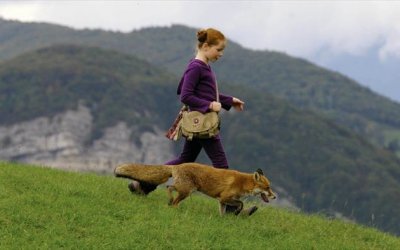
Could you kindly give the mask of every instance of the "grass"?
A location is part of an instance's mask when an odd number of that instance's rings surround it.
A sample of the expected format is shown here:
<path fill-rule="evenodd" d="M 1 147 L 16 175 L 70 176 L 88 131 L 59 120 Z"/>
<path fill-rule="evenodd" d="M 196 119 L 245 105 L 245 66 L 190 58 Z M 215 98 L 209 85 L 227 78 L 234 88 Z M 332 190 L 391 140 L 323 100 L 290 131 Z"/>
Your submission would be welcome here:
<path fill-rule="evenodd" d="M 193 195 L 182 203 L 179 208 L 172 208 L 167 205 L 167 198 L 165 189 L 161 187 L 146 197 L 131 195 L 127 188 L 128 180 L 106 176 L 99 176 L 94 174 L 66 172 L 59 170 L 8 163 L 0 163 L 0 249 L 187 249 L 400 249 L 400 239 L 375 229 L 335 220 L 328 219 L 315 215 L 311 216 L 267 206 L 260 208 L 252 217 L 219 216 L 217 201 L 201 195 Z"/>

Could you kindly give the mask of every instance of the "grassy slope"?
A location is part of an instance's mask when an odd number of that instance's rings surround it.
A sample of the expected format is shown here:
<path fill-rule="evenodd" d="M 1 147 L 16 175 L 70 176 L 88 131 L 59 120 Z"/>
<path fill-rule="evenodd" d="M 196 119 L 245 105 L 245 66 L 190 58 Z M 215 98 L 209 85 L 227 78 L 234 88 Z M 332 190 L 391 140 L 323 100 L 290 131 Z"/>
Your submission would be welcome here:
<path fill-rule="evenodd" d="M 147 197 L 132 196 L 126 188 L 127 180 L 89 174 L 64 172 L 57 170 L 4 163 L 0 163 L 0 249 L 19 248 L 63 248 L 156 249 L 285 249 L 400 249 L 400 239 L 377 230 L 335 220 L 329 220 L 316 216 L 308 216 L 267 206 L 260 209 L 251 218 L 228 216 L 220 217 L 217 211 L 217 202 L 200 195 L 194 195 L 185 201 L 176 209 L 168 207 L 165 191 L 162 187 Z"/>

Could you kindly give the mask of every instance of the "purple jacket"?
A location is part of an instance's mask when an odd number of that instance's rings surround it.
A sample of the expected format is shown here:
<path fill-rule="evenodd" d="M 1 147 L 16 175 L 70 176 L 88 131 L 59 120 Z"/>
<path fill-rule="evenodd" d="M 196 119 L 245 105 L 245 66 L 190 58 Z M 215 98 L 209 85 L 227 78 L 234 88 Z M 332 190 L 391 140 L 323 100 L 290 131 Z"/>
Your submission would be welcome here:
<path fill-rule="evenodd" d="M 215 75 L 211 69 L 211 67 L 202 61 L 197 59 L 192 59 L 189 63 L 186 70 L 183 75 L 178 87 L 177 93 L 180 97 L 181 102 L 189 106 L 190 110 L 205 113 L 209 111 L 209 106 L 212 101 L 216 101 L 216 80 Z M 219 98 L 223 108 L 228 110 L 232 107 L 233 99 L 234 97 L 222 94 L 219 94 Z"/>

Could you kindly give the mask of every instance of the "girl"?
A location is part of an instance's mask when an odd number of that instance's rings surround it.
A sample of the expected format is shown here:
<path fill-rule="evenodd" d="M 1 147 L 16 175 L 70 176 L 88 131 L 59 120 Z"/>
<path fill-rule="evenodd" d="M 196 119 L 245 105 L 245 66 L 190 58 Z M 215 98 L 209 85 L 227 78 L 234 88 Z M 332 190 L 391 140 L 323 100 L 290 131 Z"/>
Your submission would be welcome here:
<path fill-rule="evenodd" d="M 197 39 L 198 41 L 196 57 L 190 61 L 180 82 L 177 92 L 180 97 L 181 102 L 187 105 L 191 111 L 198 111 L 204 113 L 212 111 L 220 112 L 221 108 L 228 110 L 233 106 L 237 111 L 242 111 L 244 107 L 244 102 L 237 98 L 219 93 L 219 98 L 220 102 L 216 101 L 217 88 L 216 77 L 209 64 L 218 60 L 222 55 L 227 42 L 223 34 L 219 31 L 215 29 L 210 28 L 201 30 L 197 32 Z M 175 165 L 187 162 L 194 162 L 202 149 L 203 148 L 212 162 L 212 165 L 217 168 L 229 168 L 225 153 L 222 145 L 220 136 L 218 134 L 215 138 L 186 140 L 182 153 L 179 157 L 164 164 Z"/>

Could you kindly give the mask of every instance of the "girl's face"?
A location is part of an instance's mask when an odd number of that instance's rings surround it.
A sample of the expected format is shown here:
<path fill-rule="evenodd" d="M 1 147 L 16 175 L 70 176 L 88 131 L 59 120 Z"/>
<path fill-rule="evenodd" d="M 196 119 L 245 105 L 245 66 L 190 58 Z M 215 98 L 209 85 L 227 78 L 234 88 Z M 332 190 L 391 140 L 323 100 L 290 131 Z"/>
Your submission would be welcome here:
<path fill-rule="evenodd" d="M 209 46 L 208 44 L 204 44 L 203 49 L 204 49 L 204 53 L 208 61 L 214 62 L 218 60 L 221 56 L 222 57 L 224 49 L 225 49 L 226 43 L 224 40 L 221 40 L 217 45 L 213 45 Z"/>

